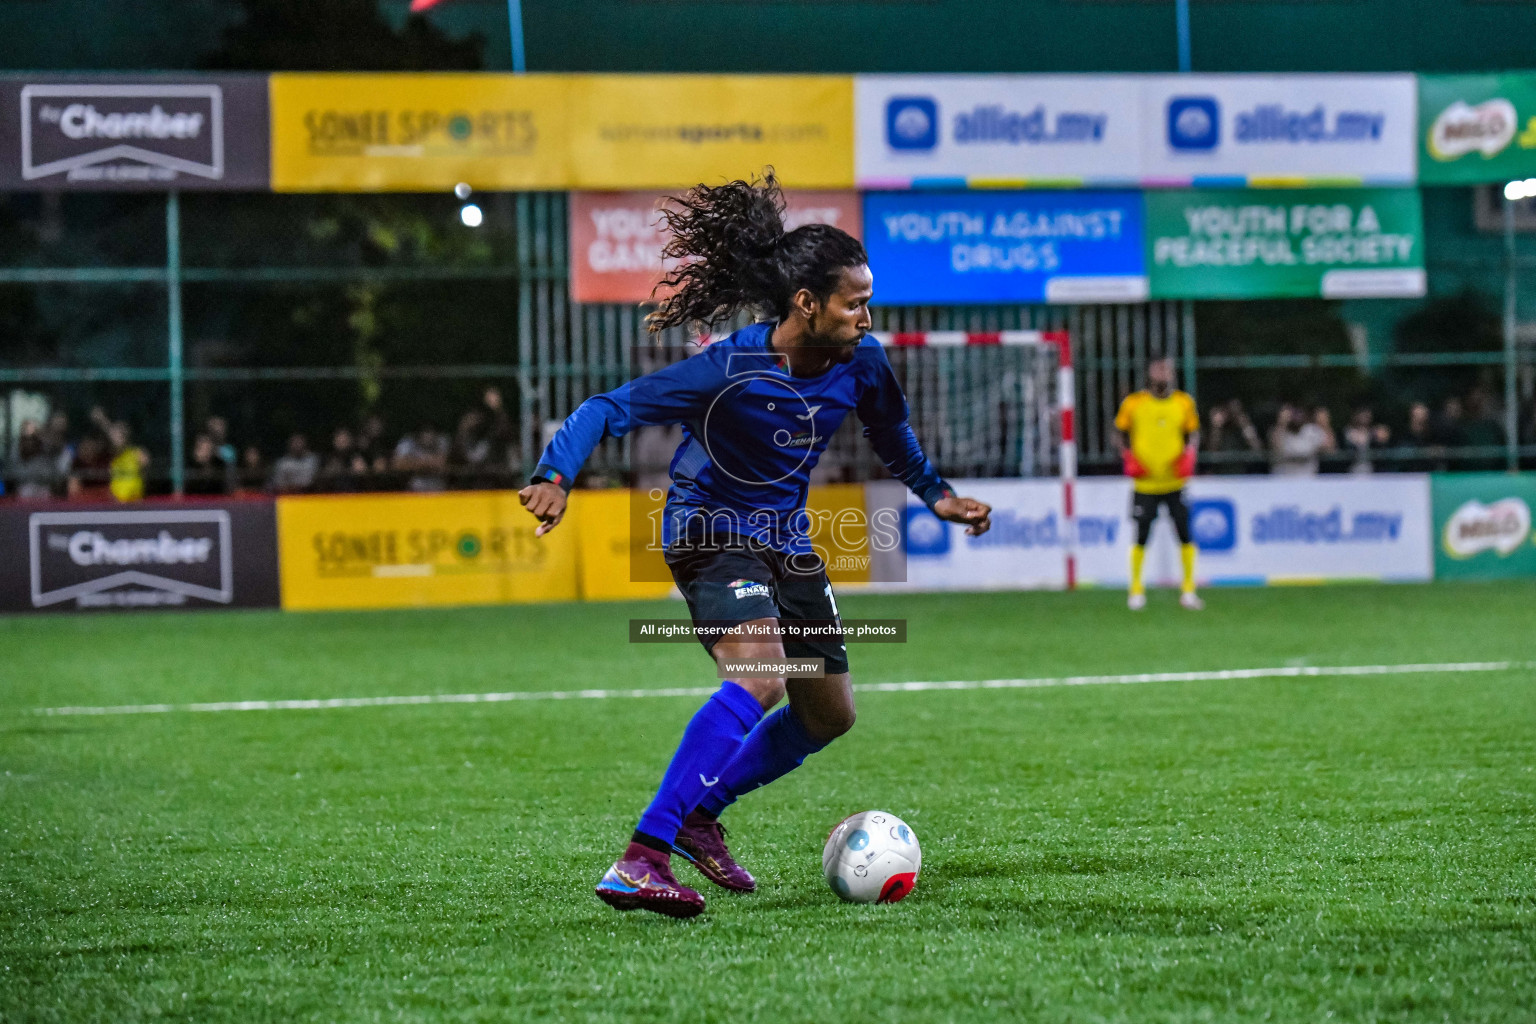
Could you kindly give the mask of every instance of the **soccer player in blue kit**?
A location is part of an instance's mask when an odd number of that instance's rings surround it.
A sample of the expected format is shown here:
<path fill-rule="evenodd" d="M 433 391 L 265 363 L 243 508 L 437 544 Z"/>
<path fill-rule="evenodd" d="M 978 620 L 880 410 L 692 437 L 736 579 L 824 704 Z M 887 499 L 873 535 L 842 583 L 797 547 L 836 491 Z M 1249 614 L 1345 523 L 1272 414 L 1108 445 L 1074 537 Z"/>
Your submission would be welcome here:
<path fill-rule="evenodd" d="M 628 848 L 597 884 L 596 895 L 618 910 L 645 909 L 684 919 L 703 912 L 704 898 L 674 879 L 669 854 L 679 852 L 715 884 L 737 892 L 754 892 L 756 881 L 730 856 L 718 818 L 738 797 L 784 776 L 852 726 L 855 712 L 845 644 L 839 639 L 785 641 L 775 634 L 782 620 L 838 621 L 836 604 L 824 565 L 809 543 L 806 505 L 810 471 L 847 414 L 854 411 L 882 462 L 940 518 L 965 525 L 973 536 L 989 529 L 989 505 L 956 495 L 927 460 L 908 422 L 908 407 L 881 345 L 869 336 L 873 280 L 862 243 L 835 227 L 813 223 L 785 232 L 783 195 L 770 169 L 762 180 L 695 187 L 662 212 L 672 237 L 663 254 L 682 262 L 664 283 L 671 291 L 648 320 L 651 332 L 683 324 L 713 325 L 749 308 L 771 316 L 709 345 L 691 357 L 583 402 L 550 441 L 521 500 L 546 532 L 560 523 L 575 476 L 600 440 L 641 426 L 682 424 L 683 440 L 672 460 L 662 534 L 667 563 L 697 625 L 717 628 L 699 638 L 722 668 L 725 662 L 822 657 L 824 677 L 740 676 L 726 680 L 691 719 L 653 800 L 641 816 Z M 788 694 L 788 705 L 768 714 Z"/>

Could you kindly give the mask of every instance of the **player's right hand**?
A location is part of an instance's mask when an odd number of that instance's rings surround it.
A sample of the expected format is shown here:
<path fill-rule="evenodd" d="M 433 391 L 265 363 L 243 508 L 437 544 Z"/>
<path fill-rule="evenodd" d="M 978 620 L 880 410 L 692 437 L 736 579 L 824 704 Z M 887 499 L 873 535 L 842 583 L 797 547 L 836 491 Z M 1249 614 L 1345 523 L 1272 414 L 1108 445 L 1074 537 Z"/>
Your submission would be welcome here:
<path fill-rule="evenodd" d="M 563 488 L 557 484 L 545 481 L 529 485 L 518 492 L 520 503 L 542 522 L 535 532 L 535 537 L 541 537 L 558 525 L 563 518 L 567 503 L 567 495 Z"/>
<path fill-rule="evenodd" d="M 1122 451 L 1122 463 L 1124 474 L 1132 478 L 1140 478 L 1146 475 L 1147 471 L 1138 458 L 1127 448 Z"/>

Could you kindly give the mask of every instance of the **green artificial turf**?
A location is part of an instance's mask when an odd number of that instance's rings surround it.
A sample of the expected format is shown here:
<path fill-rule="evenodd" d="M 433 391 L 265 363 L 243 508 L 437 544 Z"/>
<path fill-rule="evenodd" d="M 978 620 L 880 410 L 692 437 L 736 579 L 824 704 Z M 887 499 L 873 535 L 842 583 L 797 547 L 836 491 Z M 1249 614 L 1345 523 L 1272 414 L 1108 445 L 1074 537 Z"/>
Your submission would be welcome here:
<path fill-rule="evenodd" d="M 1114 593 L 841 596 L 844 616 L 907 618 L 909 643 L 853 648 L 855 681 L 979 679 L 1285 666 L 1518 660 L 1505 671 L 862 694 L 857 728 L 788 778 L 743 800 L 727 817 L 734 849 L 762 883 L 757 895 L 731 896 L 682 871 L 711 901 L 692 923 L 610 911 L 590 893 L 646 801 L 698 697 L 85 717 L 37 716 L 47 706 L 710 684 L 712 668 L 695 647 L 627 644 L 630 617 L 682 614 L 680 604 L 579 605 L 352 614 L 207 613 L 0 618 L 0 1019 L 7 1021 L 591 1020 L 596 1021 L 1533 1021 L 1536 1013 L 1536 669 L 1536 584 L 1211 591 L 1206 613 L 1182 613 L 1164 592 L 1138 617 Z M 924 868 L 916 894 L 895 906 L 841 905 L 819 877 L 820 842 L 837 819 L 874 806 L 903 815 L 923 842 Z"/>

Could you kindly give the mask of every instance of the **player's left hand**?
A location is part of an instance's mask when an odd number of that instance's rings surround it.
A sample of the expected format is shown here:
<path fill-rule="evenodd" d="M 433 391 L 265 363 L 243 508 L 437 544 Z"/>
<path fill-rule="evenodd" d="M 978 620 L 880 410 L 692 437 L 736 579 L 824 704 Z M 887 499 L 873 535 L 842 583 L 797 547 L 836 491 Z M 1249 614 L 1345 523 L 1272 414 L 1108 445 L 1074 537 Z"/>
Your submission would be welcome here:
<path fill-rule="evenodd" d="M 559 485 L 546 481 L 533 484 L 523 488 L 519 493 L 520 502 L 531 513 L 542 521 L 535 531 L 535 537 L 542 537 L 560 523 L 566 510 L 567 500 L 566 492 Z"/>
<path fill-rule="evenodd" d="M 990 518 L 991 506 L 972 498 L 960 497 L 945 497 L 934 504 L 933 512 L 941 519 L 967 526 L 966 535 L 978 536 L 986 532 L 990 527 Z"/>

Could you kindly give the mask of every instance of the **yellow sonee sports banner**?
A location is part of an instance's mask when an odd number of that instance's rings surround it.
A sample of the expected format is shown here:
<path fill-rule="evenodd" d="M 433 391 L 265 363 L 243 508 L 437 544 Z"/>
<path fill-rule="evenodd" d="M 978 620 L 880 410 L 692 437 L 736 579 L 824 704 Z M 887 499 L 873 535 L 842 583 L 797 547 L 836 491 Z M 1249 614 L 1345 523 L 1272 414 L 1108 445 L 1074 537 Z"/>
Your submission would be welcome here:
<path fill-rule="evenodd" d="M 270 114 L 272 129 L 272 186 L 275 191 L 447 191 L 460 181 L 483 190 L 562 189 L 570 186 L 567 100 L 569 95 L 568 76 L 469 74 L 275 74 L 270 77 Z"/>
<path fill-rule="evenodd" d="M 276 503 L 283 608 L 293 610 L 385 608 L 587 600 L 641 600 L 667 597 L 675 589 L 658 544 L 663 492 L 616 490 L 573 491 L 563 523 L 541 539 L 533 536 L 538 523 L 522 508 L 516 491 L 477 491 L 440 494 L 380 494 L 282 497 Z M 869 581 L 871 548 L 862 484 L 817 486 L 810 490 L 808 510 L 811 544 L 826 562 L 830 579 L 841 584 Z"/>
<path fill-rule="evenodd" d="M 568 521 L 541 539 L 533 537 L 537 522 L 521 506 L 515 491 L 490 491 L 424 495 L 358 495 L 279 498 L 277 505 L 282 598 L 284 609 L 353 609 L 577 600 L 577 532 Z"/>
<path fill-rule="evenodd" d="M 846 76 L 383 74 L 278 74 L 270 76 L 273 188 L 277 191 L 447 191 L 460 181 L 482 190 L 679 188 L 743 177 L 772 164 L 785 185 L 797 188 L 850 188 L 853 184 L 853 78 Z"/>
<path fill-rule="evenodd" d="M 853 184 L 853 78 L 844 76 L 732 75 L 583 75 L 570 77 L 570 131 L 572 189 L 671 188 L 741 178 L 771 163 L 784 185 L 797 188 L 851 188 Z"/>
<path fill-rule="evenodd" d="M 651 542 L 648 513 L 659 515 L 662 507 L 659 491 L 653 499 L 647 493 L 626 489 L 571 491 L 566 517 L 554 533 L 569 529 L 576 532 L 579 548 L 578 567 L 581 600 L 638 600 L 668 597 L 675 589 L 661 553 Z"/>

